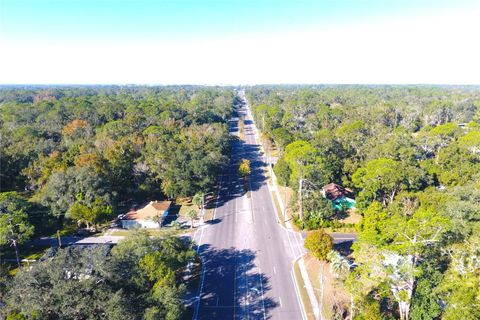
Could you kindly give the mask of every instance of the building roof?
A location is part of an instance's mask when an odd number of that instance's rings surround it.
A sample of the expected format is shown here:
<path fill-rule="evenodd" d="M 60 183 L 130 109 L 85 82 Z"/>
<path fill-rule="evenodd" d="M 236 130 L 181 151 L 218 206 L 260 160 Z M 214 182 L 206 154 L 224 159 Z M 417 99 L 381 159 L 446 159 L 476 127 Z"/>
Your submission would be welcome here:
<path fill-rule="evenodd" d="M 122 219 L 125 220 L 142 220 L 151 219 L 158 216 L 161 217 L 165 214 L 171 205 L 171 201 L 152 201 L 141 209 L 137 210 L 133 210 L 127 213 Z"/>
<path fill-rule="evenodd" d="M 326 185 L 322 188 L 324 193 L 324 196 L 328 199 L 332 201 L 342 197 L 346 197 L 353 198 L 353 194 L 352 190 L 343 187 L 339 185 L 334 183 L 331 183 Z"/>

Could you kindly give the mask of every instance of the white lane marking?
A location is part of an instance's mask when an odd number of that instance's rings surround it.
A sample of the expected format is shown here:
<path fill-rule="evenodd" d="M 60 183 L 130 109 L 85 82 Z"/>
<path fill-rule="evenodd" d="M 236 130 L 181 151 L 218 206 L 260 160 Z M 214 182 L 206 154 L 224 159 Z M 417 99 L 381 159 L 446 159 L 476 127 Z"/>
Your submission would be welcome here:
<path fill-rule="evenodd" d="M 300 237 L 299 233 L 295 233 L 294 237 L 296 242 L 298 251 L 299 251 L 300 255 L 304 255 L 303 254 L 302 246 L 300 244 L 298 240 L 299 235 Z"/>
<path fill-rule="evenodd" d="M 307 252 L 303 244 L 304 244 L 303 235 L 302 237 L 301 233 L 298 233 L 299 243 L 300 241 L 301 254 L 303 255 Z"/>
<path fill-rule="evenodd" d="M 200 248 L 203 236 L 204 230 L 204 229 L 202 226 L 200 235 L 199 240 L 197 246 L 197 253 L 198 253 Z"/>
<path fill-rule="evenodd" d="M 295 258 L 296 255 L 294 251 L 292 243 L 290 238 L 289 233 L 290 232 L 286 231 L 287 237 L 290 247 L 290 248 L 292 252 L 292 256 Z"/>
<path fill-rule="evenodd" d="M 205 260 L 201 257 L 203 267 L 202 274 L 201 282 L 200 287 L 199 293 L 197 299 L 197 306 L 195 309 L 194 315 L 193 316 L 193 320 L 194 320 L 198 319 L 198 315 L 200 307 L 201 297 L 203 289 L 204 284 L 205 272 L 206 268 L 205 264 Z"/>
<path fill-rule="evenodd" d="M 276 270 L 275 266 L 273 266 L 273 270 L 274 274 L 276 274 Z"/>
<path fill-rule="evenodd" d="M 281 296 L 279 296 L 279 301 L 280 307 L 283 307 L 282 302 Z"/>
<path fill-rule="evenodd" d="M 307 320 L 306 311 L 305 312 L 305 307 L 301 298 L 300 297 L 299 289 L 297 286 L 296 278 L 294 274 L 293 270 L 290 272 L 291 276 L 298 302 L 301 307 L 301 311 L 302 317 L 303 320 Z"/>

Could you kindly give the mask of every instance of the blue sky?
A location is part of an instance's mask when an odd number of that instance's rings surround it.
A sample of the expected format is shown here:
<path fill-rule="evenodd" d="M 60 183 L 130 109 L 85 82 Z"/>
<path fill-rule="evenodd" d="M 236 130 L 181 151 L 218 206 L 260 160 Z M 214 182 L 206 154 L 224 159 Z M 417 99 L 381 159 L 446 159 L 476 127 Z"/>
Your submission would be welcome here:
<path fill-rule="evenodd" d="M 479 57 L 478 37 L 480 9 L 479 1 L 427 0 L 382 0 L 335 0 L 321 1 L 251 0 L 233 1 L 221 0 L 175 1 L 131 0 L 0 0 L 0 70 L 0 83 L 200 83 L 204 84 L 273 83 L 479 83 L 479 67 L 475 57 Z"/>

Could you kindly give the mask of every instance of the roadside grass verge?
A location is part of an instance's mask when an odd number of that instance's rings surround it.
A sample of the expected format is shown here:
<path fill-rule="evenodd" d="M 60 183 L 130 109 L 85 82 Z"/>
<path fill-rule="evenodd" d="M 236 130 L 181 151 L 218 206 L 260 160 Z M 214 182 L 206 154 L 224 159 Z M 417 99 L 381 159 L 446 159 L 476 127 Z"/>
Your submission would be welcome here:
<path fill-rule="evenodd" d="M 271 191 L 271 195 L 274 201 L 275 206 L 277 214 L 278 219 L 280 223 L 283 227 L 286 227 L 285 220 L 276 195 L 275 192 Z"/>
<path fill-rule="evenodd" d="M 344 287 L 343 284 L 332 275 L 329 270 L 329 264 L 325 262 L 321 262 L 312 256 L 306 255 L 304 258 L 305 265 L 308 275 L 313 287 L 316 298 L 319 302 L 322 297 L 321 293 L 323 289 L 323 300 L 321 304 L 322 308 L 322 314 L 325 319 L 334 319 L 335 315 L 334 309 L 341 310 L 348 310 L 349 304 L 349 296 Z M 323 284 L 320 280 L 323 275 Z"/>
<path fill-rule="evenodd" d="M 357 233 L 357 231 L 355 227 L 335 227 L 337 228 L 332 227 L 328 227 L 326 228 L 322 228 L 325 232 L 330 233 Z"/>
<path fill-rule="evenodd" d="M 204 220 L 205 222 L 213 220 L 214 214 L 214 208 L 208 208 L 210 209 L 205 209 L 204 218 Z"/>
<path fill-rule="evenodd" d="M 305 288 L 305 284 L 299 267 L 298 265 L 298 261 L 297 259 L 294 263 L 293 267 L 295 276 L 296 284 L 300 292 L 301 303 L 303 304 L 307 318 L 307 319 L 311 320 L 315 320 L 315 316 L 310 302 L 308 294 Z"/>

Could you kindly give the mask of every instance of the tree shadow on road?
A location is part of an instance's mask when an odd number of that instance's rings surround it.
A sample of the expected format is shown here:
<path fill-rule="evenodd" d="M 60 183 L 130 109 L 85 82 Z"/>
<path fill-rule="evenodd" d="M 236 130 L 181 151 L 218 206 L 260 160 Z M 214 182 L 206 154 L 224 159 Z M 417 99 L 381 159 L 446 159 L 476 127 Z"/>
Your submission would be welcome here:
<path fill-rule="evenodd" d="M 268 277 L 264 274 L 260 272 L 258 267 L 254 264 L 255 254 L 252 250 L 238 250 L 234 248 L 222 249 L 215 248 L 208 245 L 202 245 L 199 249 L 203 263 L 203 286 L 201 286 L 200 300 L 198 304 L 198 319 L 259 319 L 270 318 L 269 313 L 279 304 L 271 298 L 266 297 L 267 292 L 271 289 Z"/>

